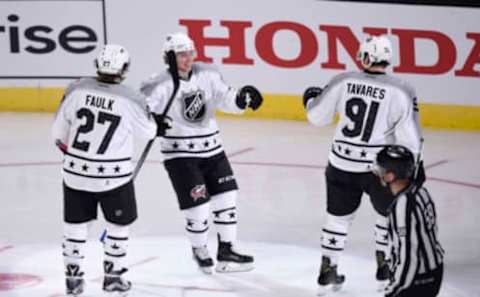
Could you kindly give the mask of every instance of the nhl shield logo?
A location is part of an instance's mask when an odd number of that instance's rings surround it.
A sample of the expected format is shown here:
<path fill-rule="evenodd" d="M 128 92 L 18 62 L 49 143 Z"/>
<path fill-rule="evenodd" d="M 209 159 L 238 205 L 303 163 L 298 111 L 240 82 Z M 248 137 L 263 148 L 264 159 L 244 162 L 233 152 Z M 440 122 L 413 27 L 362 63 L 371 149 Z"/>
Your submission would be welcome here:
<path fill-rule="evenodd" d="M 192 122 L 197 122 L 201 121 L 204 117 L 206 113 L 206 109 L 204 97 L 204 93 L 201 91 L 197 91 L 184 95 L 183 98 L 184 108 L 183 115 L 186 120 Z"/>

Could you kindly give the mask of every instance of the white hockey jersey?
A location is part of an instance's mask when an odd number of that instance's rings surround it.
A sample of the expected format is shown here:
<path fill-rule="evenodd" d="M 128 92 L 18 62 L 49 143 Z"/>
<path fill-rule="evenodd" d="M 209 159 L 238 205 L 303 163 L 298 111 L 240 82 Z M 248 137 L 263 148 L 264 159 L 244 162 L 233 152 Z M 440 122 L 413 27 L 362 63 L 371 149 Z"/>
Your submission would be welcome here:
<path fill-rule="evenodd" d="M 325 88 L 322 94 L 307 103 L 307 119 L 314 125 L 323 126 L 332 122 L 337 111 L 339 118 L 329 156 L 329 162 L 335 167 L 348 172 L 369 172 L 379 150 L 386 144 L 396 144 L 405 146 L 418 156 L 421 149 L 422 136 L 419 124 L 416 94 L 412 87 L 398 78 L 385 74 L 374 74 L 363 72 L 350 72 L 335 76 Z"/>
<path fill-rule="evenodd" d="M 241 113 L 245 110 L 239 108 L 235 102 L 237 89 L 229 86 L 225 83 L 220 73 L 212 66 L 201 63 L 194 63 L 189 80 L 181 79 L 178 91 L 167 114 L 172 120 L 172 127 L 161 140 L 161 150 L 166 160 L 181 157 L 198 157 L 203 158 L 215 155 L 223 151 L 222 142 L 219 133 L 219 129 L 214 115 L 217 109 L 229 113 Z M 173 91 L 173 80 L 170 74 L 166 71 L 164 73 L 154 76 L 142 84 L 141 91 L 147 98 L 147 103 L 152 113 L 162 114 Z"/>
<path fill-rule="evenodd" d="M 102 192 L 116 188 L 128 182 L 132 177 L 132 157 L 134 149 L 134 135 L 148 140 L 156 136 L 156 125 L 147 112 L 145 98 L 140 94 L 132 89 L 120 84 L 111 84 L 99 82 L 94 78 L 84 78 L 73 83 L 68 86 L 61 104 L 56 114 L 52 129 L 53 138 L 67 145 L 67 151 L 64 156 L 63 165 L 63 176 L 65 184 L 74 189 L 92 192 Z"/>

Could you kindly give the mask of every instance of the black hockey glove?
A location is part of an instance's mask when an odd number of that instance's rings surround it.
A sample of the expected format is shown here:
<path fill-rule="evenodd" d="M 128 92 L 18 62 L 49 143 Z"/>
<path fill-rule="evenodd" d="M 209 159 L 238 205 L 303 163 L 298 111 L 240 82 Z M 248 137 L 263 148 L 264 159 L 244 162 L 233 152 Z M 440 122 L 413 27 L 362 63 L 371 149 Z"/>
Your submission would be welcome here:
<path fill-rule="evenodd" d="M 238 93 L 236 99 L 236 105 L 241 109 L 245 109 L 248 107 L 252 109 L 253 110 L 257 110 L 261 105 L 263 101 L 263 98 L 260 92 L 254 86 L 248 85 L 243 87 L 242 87 Z"/>
<path fill-rule="evenodd" d="M 157 125 L 157 132 L 156 136 L 161 137 L 165 136 L 167 131 L 167 130 L 172 128 L 171 123 L 172 123 L 172 119 L 170 117 L 152 113 L 152 115 Z"/>
<path fill-rule="evenodd" d="M 309 101 L 322 94 L 323 90 L 322 88 L 318 87 L 310 87 L 306 89 L 303 95 L 303 102 L 304 108 L 306 108 Z"/>

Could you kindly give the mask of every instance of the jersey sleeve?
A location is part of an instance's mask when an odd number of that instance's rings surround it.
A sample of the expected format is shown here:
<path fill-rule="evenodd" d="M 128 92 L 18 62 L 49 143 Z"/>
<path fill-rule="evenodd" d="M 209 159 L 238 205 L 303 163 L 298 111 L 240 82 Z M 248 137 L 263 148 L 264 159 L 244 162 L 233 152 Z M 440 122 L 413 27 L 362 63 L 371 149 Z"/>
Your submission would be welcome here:
<path fill-rule="evenodd" d="M 132 123 L 134 134 L 142 138 L 147 139 L 151 139 L 155 137 L 156 133 L 156 124 L 151 115 L 148 107 L 146 101 L 146 97 L 138 93 L 135 101 L 130 103 L 130 108 L 128 109 L 130 112 L 130 116 Z"/>
<path fill-rule="evenodd" d="M 72 122 L 71 115 L 71 106 L 73 103 L 73 98 L 69 95 L 65 94 L 62 99 L 60 104 L 55 114 L 54 119 L 51 130 L 52 137 L 55 143 L 59 142 L 65 145 L 68 145 L 69 133 Z M 69 91 L 68 94 L 72 94 Z"/>
<path fill-rule="evenodd" d="M 211 80 L 213 91 L 213 100 L 214 98 L 216 108 L 222 111 L 227 113 L 231 113 L 240 114 L 244 112 L 244 109 L 239 108 L 236 103 L 237 89 L 226 84 L 221 74 L 217 71 L 211 70 L 209 73 Z"/>
<path fill-rule="evenodd" d="M 394 133 L 396 144 L 405 146 L 413 152 L 416 157 L 420 156 L 423 138 L 420 126 L 416 94 L 413 89 L 409 92 L 402 92 L 399 100 L 392 104 L 392 109 L 391 114 L 393 115 L 395 123 Z"/>
<path fill-rule="evenodd" d="M 173 91 L 173 83 L 171 80 L 167 80 L 165 73 L 164 75 L 156 77 L 151 78 L 141 84 L 140 91 L 145 98 L 146 105 L 147 105 L 150 112 L 157 114 L 162 114 L 165 108 L 167 102 L 170 96 Z"/>
<path fill-rule="evenodd" d="M 335 114 L 337 110 L 337 104 L 341 96 L 342 91 L 342 87 L 338 78 L 334 78 L 329 83 L 323 90 L 322 94 L 309 101 L 306 107 L 307 111 L 307 117 L 310 123 L 316 126 L 323 126 L 327 125 L 333 121 Z"/>

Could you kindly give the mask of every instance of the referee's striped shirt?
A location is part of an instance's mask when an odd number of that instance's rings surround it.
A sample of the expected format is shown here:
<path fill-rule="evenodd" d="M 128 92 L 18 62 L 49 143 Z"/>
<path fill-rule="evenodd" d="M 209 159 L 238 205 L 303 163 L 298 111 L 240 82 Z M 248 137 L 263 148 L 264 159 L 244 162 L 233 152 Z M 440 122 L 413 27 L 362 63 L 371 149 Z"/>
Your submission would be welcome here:
<path fill-rule="evenodd" d="M 393 296 L 412 285 L 416 275 L 427 273 L 436 269 L 443 263 L 444 252 L 438 240 L 438 227 L 436 221 L 436 212 L 434 204 L 428 192 L 425 188 L 412 185 L 397 196 L 396 201 L 391 205 L 388 221 L 388 226 L 389 244 L 391 251 L 391 262 L 390 267 L 392 274 L 391 282 L 386 291 L 386 296 Z"/>

